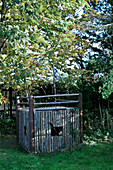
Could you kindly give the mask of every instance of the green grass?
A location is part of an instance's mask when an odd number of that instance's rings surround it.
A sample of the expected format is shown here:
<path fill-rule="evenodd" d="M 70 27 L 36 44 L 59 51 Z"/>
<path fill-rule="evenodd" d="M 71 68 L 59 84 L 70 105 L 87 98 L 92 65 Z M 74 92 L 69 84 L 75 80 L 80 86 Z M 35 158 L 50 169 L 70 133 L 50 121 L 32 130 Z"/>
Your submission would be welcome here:
<path fill-rule="evenodd" d="M 43 155 L 40 156 L 35 154 L 30 154 L 26 152 L 23 148 L 16 143 L 16 137 L 14 136 L 3 136 L 1 137 L 0 138 L 0 170 L 23 170 L 27 169 L 32 170 L 64 170 L 62 169 L 69 170 L 113 170 L 113 142 L 103 143 L 92 146 L 88 145 L 83 145 L 85 146 L 80 147 L 74 151 L 70 152 L 53 154 Z"/>

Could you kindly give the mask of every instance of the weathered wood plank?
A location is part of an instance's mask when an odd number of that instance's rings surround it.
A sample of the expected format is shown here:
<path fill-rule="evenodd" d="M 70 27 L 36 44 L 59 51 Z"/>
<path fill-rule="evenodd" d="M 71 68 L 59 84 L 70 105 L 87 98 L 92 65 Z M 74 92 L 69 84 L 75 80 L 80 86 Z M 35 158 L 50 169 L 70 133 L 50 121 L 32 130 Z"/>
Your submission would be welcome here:
<path fill-rule="evenodd" d="M 49 122 L 49 130 L 48 128 L 49 132 L 49 152 L 51 152 L 51 133 L 50 135 L 51 131 L 51 127 Z M 48 111 L 48 121 L 51 122 L 50 119 L 50 111 Z"/>
<path fill-rule="evenodd" d="M 79 96 L 79 93 L 74 93 L 76 94 L 61 94 L 51 95 L 39 96 L 34 96 L 35 100 L 37 98 L 43 98 L 56 97 L 62 97 L 75 96 Z"/>
<path fill-rule="evenodd" d="M 16 130 L 17 138 L 17 142 L 19 142 L 19 117 L 20 119 L 19 114 L 19 109 L 18 111 L 19 107 L 19 102 L 20 104 L 19 96 L 17 96 L 16 99 Z"/>
<path fill-rule="evenodd" d="M 45 134 L 46 132 L 45 141 L 46 149 L 45 150 L 47 154 L 47 152 L 48 140 L 47 142 L 48 138 L 47 140 L 48 134 L 47 136 L 48 130 L 48 125 L 47 114 L 47 110 L 45 113 Z"/>
<path fill-rule="evenodd" d="M 60 104 L 58 105 L 63 104 L 76 103 L 79 103 L 79 100 L 72 100 L 74 101 L 69 100 L 71 101 L 61 102 L 50 102 L 38 103 L 34 103 L 35 107 L 37 105 L 53 105 Z M 22 103 L 20 104 L 24 104 L 26 103 Z"/>
<path fill-rule="evenodd" d="M 82 93 L 80 93 L 78 98 L 79 102 L 79 106 L 78 104 L 79 109 L 79 113 L 80 119 L 79 117 L 80 125 L 80 141 L 82 144 L 83 140 L 83 121 L 82 108 Z"/>
<path fill-rule="evenodd" d="M 33 119 L 34 114 L 33 101 L 33 96 L 29 96 L 29 113 L 30 127 L 30 151 L 32 152 L 34 148 L 34 144 L 33 140 L 34 136 L 34 124 L 33 126 L 34 122 L 34 117 Z"/>

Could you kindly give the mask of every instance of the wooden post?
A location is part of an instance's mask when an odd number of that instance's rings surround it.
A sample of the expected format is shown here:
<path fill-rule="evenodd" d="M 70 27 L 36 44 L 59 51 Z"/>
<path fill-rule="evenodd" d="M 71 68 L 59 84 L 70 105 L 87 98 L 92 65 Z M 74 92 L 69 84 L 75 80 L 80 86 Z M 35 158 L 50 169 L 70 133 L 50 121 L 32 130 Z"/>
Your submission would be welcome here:
<path fill-rule="evenodd" d="M 16 99 L 16 129 L 17 141 L 19 144 L 19 112 L 18 112 L 20 100 L 19 101 L 19 96 L 17 96 Z"/>
<path fill-rule="evenodd" d="M 79 118 L 80 126 L 80 141 L 82 144 L 83 140 L 83 122 L 82 109 L 82 93 L 80 93 L 78 98 L 79 102 L 79 116 L 80 120 Z"/>
<path fill-rule="evenodd" d="M 10 105 L 9 110 L 10 108 L 10 118 L 12 118 L 12 87 L 9 88 L 9 93 Z"/>
<path fill-rule="evenodd" d="M 29 121 L 30 129 L 30 151 L 32 152 L 34 148 L 34 138 L 33 140 L 34 136 L 34 113 L 33 100 L 33 96 L 29 96 L 29 119 L 30 123 Z"/>

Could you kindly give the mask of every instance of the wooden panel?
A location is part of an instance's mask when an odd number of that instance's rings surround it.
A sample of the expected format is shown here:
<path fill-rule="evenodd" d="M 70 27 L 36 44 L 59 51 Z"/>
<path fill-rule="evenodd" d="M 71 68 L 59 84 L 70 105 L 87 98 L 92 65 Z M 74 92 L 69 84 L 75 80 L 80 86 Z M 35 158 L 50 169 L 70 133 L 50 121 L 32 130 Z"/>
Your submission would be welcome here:
<path fill-rule="evenodd" d="M 70 149 L 73 144 L 78 143 L 79 139 L 78 137 L 79 135 L 78 130 L 79 132 L 79 115 L 75 116 L 77 111 L 71 112 L 73 111 L 67 110 L 60 110 L 40 111 L 35 109 L 34 118 L 34 122 L 35 140 L 35 152 L 42 153 L 46 153 L 55 152 L 65 148 Z M 52 136 L 51 131 L 51 124 L 52 124 L 54 128 L 62 127 L 63 131 L 61 136 L 57 136 L 59 135 Z M 76 133 L 75 131 L 76 129 Z"/>
<path fill-rule="evenodd" d="M 79 143 L 80 142 L 79 127 L 79 109 L 73 110 L 75 109 L 69 109 L 71 110 L 64 108 L 66 109 L 57 108 L 57 110 L 53 109 L 49 110 L 44 110 L 46 109 L 40 111 L 39 108 L 38 109 L 34 109 L 34 137 L 32 140 L 34 139 L 34 149 L 35 153 L 39 153 L 39 154 L 43 153 L 47 153 L 54 152 L 61 150 L 66 150 L 71 149 L 72 146 Z M 31 151 L 30 144 L 31 139 L 30 132 L 31 132 L 30 127 L 30 119 L 28 112 L 30 111 L 27 109 L 21 109 L 23 110 L 19 110 L 19 142 L 30 151 Z M 52 134 L 52 125 L 54 129 L 56 134 Z M 25 132 L 25 128 L 23 127 L 26 127 L 26 134 Z"/>
<path fill-rule="evenodd" d="M 28 110 L 22 109 L 24 110 L 18 110 L 19 118 L 19 129 L 18 130 L 19 132 L 18 135 L 19 133 L 18 138 L 18 142 L 29 151 L 30 151 L 30 132 L 29 117 Z"/>

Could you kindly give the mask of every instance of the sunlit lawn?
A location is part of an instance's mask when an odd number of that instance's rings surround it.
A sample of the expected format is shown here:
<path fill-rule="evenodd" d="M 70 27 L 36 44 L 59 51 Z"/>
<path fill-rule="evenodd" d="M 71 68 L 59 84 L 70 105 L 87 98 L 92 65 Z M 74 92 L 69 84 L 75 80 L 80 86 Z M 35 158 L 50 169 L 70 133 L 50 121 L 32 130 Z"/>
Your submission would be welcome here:
<path fill-rule="evenodd" d="M 74 151 L 70 152 L 53 154 L 44 155 L 40 155 L 42 156 L 27 153 L 23 148 L 16 143 L 16 137 L 14 136 L 3 136 L 5 137 L 0 137 L 0 169 L 7 170 L 13 169 L 12 170 L 17 169 L 21 170 L 27 169 L 31 169 L 36 170 L 34 169 L 41 170 L 60 170 L 64 169 L 71 170 L 69 169 L 76 170 L 113 170 L 113 142 L 108 142 L 100 144 L 94 145 L 95 146 L 84 145 L 80 147 Z"/>

